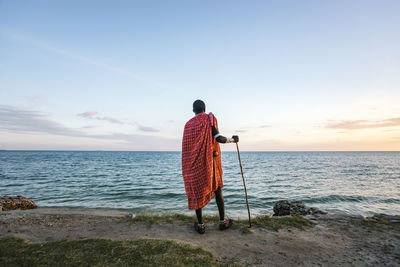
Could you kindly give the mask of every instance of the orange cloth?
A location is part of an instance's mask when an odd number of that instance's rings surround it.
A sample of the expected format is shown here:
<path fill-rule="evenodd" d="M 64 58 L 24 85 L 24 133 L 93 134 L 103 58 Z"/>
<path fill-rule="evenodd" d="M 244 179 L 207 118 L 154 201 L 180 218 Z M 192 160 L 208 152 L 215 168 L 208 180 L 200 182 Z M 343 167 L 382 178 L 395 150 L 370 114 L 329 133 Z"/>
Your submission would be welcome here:
<path fill-rule="evenodd" d="M 188 205 L 189 209 L 197 209 L 202 208 L 214 197 L 214 193 L 219 187 L 223 188 L 221 157 L 220 148 L 219 144 L 212 135 L 212 128 L 213 124 L 217 129 L 217 120 L 212 113 L 209 114 L 201 113 L 189 120 L 185 125 L 182 144 L 182 172 L 184 180 L 186 194 L 188 198 Z M 213 151 L 217 151 L 217 157 L 213 156 Z"/>

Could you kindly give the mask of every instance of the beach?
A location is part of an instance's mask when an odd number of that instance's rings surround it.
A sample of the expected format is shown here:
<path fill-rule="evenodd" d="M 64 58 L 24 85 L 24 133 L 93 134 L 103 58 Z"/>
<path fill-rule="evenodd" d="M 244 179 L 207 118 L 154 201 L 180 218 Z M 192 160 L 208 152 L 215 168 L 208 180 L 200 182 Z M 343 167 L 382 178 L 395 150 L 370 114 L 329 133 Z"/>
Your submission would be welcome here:
<path fill-rule="evenodd" d="M 275 229 L 255 223 L 251 229 L 247 228 L 245 219 L 237 223 L 237 227 L 223 231 L 219 231 L 216 223 L 212 218 L 206 219 L 207 229 L 205 235 L 200 235 L 193 230 L 193 223 L 190 216 L 164 215 L 144 215 L 136 216 L 124 211 L 93 209 L 40 208 L 29 210 L 17 210 L 0 212 L 0 238 L 11 236 L 25 239 L 29 243 L 39 243 L 63 240 L 85 240 L 103 238 L 109 240 L 139 240 L 143 238 L 170 240 L 193 246 L 201 246 L 205 251 L 209 251 L 215 259 L 216 264 L 262 266 L 400 266 L 400 223 L 390 223 L 384 220 L 373 220 L 358 216 L 332 214 L 309 216 L 304 217 L 309 223 L 299 226 L 287 224 L 279 226 L 279 217 L 277 222 L 280 229 Z"/>

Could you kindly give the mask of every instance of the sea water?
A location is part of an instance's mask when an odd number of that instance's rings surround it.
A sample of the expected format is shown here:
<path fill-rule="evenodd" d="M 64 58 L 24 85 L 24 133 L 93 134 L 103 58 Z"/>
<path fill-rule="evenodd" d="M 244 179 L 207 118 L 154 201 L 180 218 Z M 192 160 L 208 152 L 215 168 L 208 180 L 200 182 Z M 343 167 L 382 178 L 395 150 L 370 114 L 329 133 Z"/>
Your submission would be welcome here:
<path fill-rule="evenodd" d="M 124 210 L 135 213 L 143 212 L 170 213 L 189 213 L 181 171 L 181 152 L 134 152 L 56 151 L 0 151 L 0 195 L 22 195 L 33 200 L 41 207 L 99 208 Z M 271 214 L 274 202 L 285 199 L 304 201 L 306 205 L 319 208 L 330 213 L 356 214 L 368 216 L 374 213 L 400 214 L 400 152 L 241 152 L 243 168 L 252 215 Z M 243 184 L 238 159 L 236 152 L 222 152 L 222 158 L 224 186 L 223 192 L 225 200 L 226 212 L 230 217 L 246 217 L 247 213 Z M 204 214 L 214 214 L 218 212 L 214 199 L 205 208 Z"/>

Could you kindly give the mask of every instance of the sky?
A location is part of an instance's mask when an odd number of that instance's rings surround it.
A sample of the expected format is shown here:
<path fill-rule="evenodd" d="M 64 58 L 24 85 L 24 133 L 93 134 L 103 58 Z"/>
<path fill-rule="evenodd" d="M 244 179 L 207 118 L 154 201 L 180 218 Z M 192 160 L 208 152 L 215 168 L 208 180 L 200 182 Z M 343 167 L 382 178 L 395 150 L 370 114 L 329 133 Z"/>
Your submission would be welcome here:
<path fill-rule="evenodd" d="M 137 150 L 180 151 L 184 125 L 193 115 L 192 102 L 201 98 L 206 104 L 206 109 L 217 117 L 221 134 L 226 136 L 239 135 L 241 151 L 341 151 L 400 150 L 400 1 L 339 1 L 136 1 L 42 1 L 24 1 L 0 0 L 0 149 L 77 150 Z M 234 144 L 224 144 L 222 150 L 235 150 Z"/>

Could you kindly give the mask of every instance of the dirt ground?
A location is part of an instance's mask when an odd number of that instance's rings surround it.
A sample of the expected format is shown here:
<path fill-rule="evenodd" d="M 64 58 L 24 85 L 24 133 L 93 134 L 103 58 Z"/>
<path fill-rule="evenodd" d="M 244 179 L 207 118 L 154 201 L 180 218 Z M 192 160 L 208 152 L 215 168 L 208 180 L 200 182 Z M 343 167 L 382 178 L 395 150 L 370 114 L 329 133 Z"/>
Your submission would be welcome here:
<path fill-rule="evenodd" d="M 309 217 L 315 225 L 304 230 L 293 228 L 288 228 L 277 231 L 269 230 L 264 228 L 252 227 L 250 233 L 244 233 L 239 229 L 229 229 L 225 231 L 219 231 L 216 225 L 208 225 L 206 233 L 202 236 L 193 230 L 193 225 L 184 225 L 163 223 L 150 226 L 144 222 L 133 223 L 130 219 L 132 215 L 125 212 L 110 210 L 87 209 L 83 210 L 67 209 L 52 209 L 41 208 L 23 211 L 19 210 L 0 212 L 0 236 L 12 235 L 26 239 L 30 242 L 44 242 L 65 239 L 107 238 L 115 240 L 145 238 L 169 239 L 201 246 L 213 254 L 220 262 L 234 262 L 245 265 L 264 266 L 400 266 L 400 224 L 388 224 L 366 223 L 361 219 L 356 217 L 337 215 L 322 215 L 318 217 Z"/>

